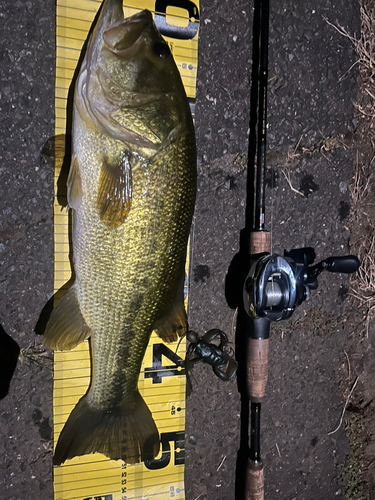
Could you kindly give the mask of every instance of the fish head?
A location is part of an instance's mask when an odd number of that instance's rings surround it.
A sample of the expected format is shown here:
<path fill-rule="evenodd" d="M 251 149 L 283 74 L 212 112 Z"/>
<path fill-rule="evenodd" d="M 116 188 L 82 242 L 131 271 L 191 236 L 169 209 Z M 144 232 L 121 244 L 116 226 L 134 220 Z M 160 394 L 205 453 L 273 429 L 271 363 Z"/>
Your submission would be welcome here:
<path fill-rule="evenodd" d="M 127 19 L 120 24 L 105 31 L 103 35 L 103 58 L 107 75 L 125 91 L 152 95 L 156 93 L 169 93 L 180 89 L 181 80 L 169 47 L 155 26 L 150 12 L 145 10 Z"/>
<path fill-rule="evenodd" d="M 144 10 L 131 17 L 124 19 L 121 0 L 105 0 L 78 77 L 75 96 L 75 103 L 83 118 L 114 138 L 144 148 L 157 149 L 180 123 L 190 119 L 190 112 L 180 74 L 175 63 L 169 47 L 155 26 L 151 12 Z"/>

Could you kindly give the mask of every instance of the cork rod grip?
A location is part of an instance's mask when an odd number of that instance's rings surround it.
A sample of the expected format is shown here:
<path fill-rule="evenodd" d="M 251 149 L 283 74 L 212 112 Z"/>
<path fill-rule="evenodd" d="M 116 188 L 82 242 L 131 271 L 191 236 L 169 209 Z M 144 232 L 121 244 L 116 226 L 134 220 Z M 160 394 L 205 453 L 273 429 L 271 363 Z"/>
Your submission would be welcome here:
<path fill-rule="evenodd" d="M 256 464 L 248 459 L 247 463 L 246 480 L 246 500 L 264 500 L 264 473 L 263 464 L 260 462 Z"/>
<path fill-rule="evenodd" d="M 248 338 L 247 353 L 247 387 L 249 400 L 253 402 L 261 402 L 264 396 L 268 377 L 268 359 L 269 345 L 268 338 L 264 339 Z M 253 231 L 250 233 L 249 246 L 249 253 L 253 256 L 264 253 L 270 253 L 271 236 L 269 232 L 265 231 Z"/>
<path fill-rule="evenodd" d="M 269 347 L 269 339 L 258 339 L 248 338 L 247 351 L 247 387 L 249 400 L 256 403 L 260 403 L 265 395 L 265 391 L 268 378 L 268 369 Z"/>
<path fill-rule="evenodd" d="M 250 233 L 249 247 L 249 251 L 250 255 L 256 255 L 264 253 L 270 252 L 271 242 L 271 233 L 267 231 L 254 231 Z"/>

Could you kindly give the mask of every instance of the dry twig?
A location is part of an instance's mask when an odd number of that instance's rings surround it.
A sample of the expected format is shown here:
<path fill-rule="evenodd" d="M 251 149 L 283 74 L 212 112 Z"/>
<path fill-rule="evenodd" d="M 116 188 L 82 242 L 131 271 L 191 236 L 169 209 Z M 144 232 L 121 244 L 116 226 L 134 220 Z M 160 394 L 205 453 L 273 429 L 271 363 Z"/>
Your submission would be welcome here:
<path fill-rule="evenodd" d="M 337 432 L 340 428 L 342 424 L 347 406 L 348 406 L 350 398 L 356 386 L 359 379 L 359 376 L 357 376 L 349 393 L 346 399 L 346 400 L 340 419 L 338 426 L 332 431 L 327 434 L 327 435 L 331 435 Z"/>
<path fill-rule="evenodd" d="M 348 379 L 350 382 L 351 374 L 351 367 L 349 357 L 346 351 L 344 350 L 345 355 L 347 360 L 348 366 Z"/>
<path fill-rule="evenodd" d="M 341 78 L 341 81 L 353 67 L 358 64 L 361 72 L 367 78 L 371 79 L 375 70 L 375 62 L 373 55 L 375 52 L 375 41 L 373 35 L 375 31 L 375 16 L 370 12 L 365 7 L 361 6 L 360 11 L 362 23 L 362 27 L 359 39 L 352 35 L 344 28 L 342 26 L 331 23 L 328 19 L 323 16 L 323 19 L 339 33 L 351 41 L 358 55 L 358 59 L 346 72 Z"/>
<path fill-rule="evenodd" d="M 293 187 L 290 177 L 290 171 L 286 169 L 281 169 L 282 172 L 291 190 L 297 194 L 302 195 L 300 196 L 304 197 L 304 194 Z"/>
<path fill-rule="evenodd" d="M 52 371 L 53 359 L 49 357 L 49 353 L 45 347 L 41 344 L 37 344 L 35 340 L 34 343 L 29 346 L 25 348 L 22 348 L 19 355 L 19 359 L 22 364 L 26 360 L 32 363 L 35 363 L 43 368 L 47 368 L 48 370 Z"/>
<path fill-rule="evenodd" d="M 231 329 L 231 337 L 233 340 L 235 333 L 235 323 L 237 318 L 238 312 L 238 307 L 237 307 L 234 312 L 232 320 Z"/>
<path fill-rule="evenodd" d="M 289 160 L 291 160 L 299 157 L 301 155 L 297 153 L 297 150 L 299 146 L 303 136 L 303 134 L 302 134 L 299 139 L 296 146 L 295 147 L 293 153 L 288 153 L 287 155 Z"/>
<path fill-rule="evenodd" d="M 219 470 L 222 466 L 227 456 L 225 455 L 222 459 L 218 467 L 217 466 L 217 471 L 219 471 Z"/>
<path fill-rule="evenodd" d="M 357 210 L 357 205 L 361 206 L 369 194 L 370 188 L 370 184 L 372 180 L 372 174 L 366 177 L 363 171 L 363 168 L 359 168 L 358 161 L 358 152 L 357 150 L 356 161 L 356 169 L 352 184 L 349 188 L 350 193 L 353 203 L 353 208 Z M 366 179 L 364 181 L 364 176 Z"/>
<path fill-rule="evenodd" d="M 366 323 L 366 337 L 368 337 L 370 319 L 375 308 L 375 234 L 370 237 L 364 238 L 362 244 L 358 250 L 361 265 L 355 279 L 352 284 L 353 286 L 350 292 L 352 296 L 356 297 L 362 305 L 366 307 L 367 311 L 365 315 Z"/>

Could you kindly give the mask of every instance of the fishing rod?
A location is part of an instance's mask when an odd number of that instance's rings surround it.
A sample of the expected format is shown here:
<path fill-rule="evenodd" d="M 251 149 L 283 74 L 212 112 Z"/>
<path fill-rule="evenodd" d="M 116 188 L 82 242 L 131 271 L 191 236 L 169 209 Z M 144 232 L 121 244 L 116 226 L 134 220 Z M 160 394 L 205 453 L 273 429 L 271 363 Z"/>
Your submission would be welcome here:
<path fill-rule="evenodd" d="M 267 103 L 269 21 L 269 0 L 255 0 L 254 19 L 254 43 L 258 44 L 257 50 L 253 52 L 253 72 L 256 103 L 257 108 L 254 115 L 257 123 L 255 129 L 250 119 L 250 134 L 256 129 L 256 177 L 251 169 L 251 159 L 249 153 L 248 191 L 254 189 L 255 199 L 248 196 L 246 225 L 252 224 L 252 228 L 249 232 L 248 251 L 250 257 L 251 267 L 243 285 L 243 307 L 245 314 L 245 333 L 247 345 L 246 376 L 247 398 L 250 405 L 250 444 L 247 455 L 244 497 L 248 500 L 264 500 L 264 469 L 260 451 L 260 435 L 261 405 L 265 395 L 268 376 L 270 322 L 289 319 L 297 306 L 310 297 L 310 292 L 318 287 L 317 277 L 323 271 L 343 273 L 352 273 L 358 270 L 360 264 L 358 258 L 352 255 L 328 258 L 314 265 L 315 251 L 311 248 L 293 249 L 282 256 L 271 253 L 271 233 L 265 230 L 265 189 L 266 155 Z"/>
<path fill-rule="evenodd" d="M 255 208 L 251 207 L 250 218 L 253 214 L 253 227 L 249 235 L 249 254 L 252 261 L 258 256 L 270 253 L 270 232 L 265 230 L 265 189 L 266 153 L 267 101 L 268 58 L 269 22 L 269 0 L 256 0 L 254 15 L 257 28 L 254 33 L 254 42 L 259 44 L 256 52 L 260 56 L 253 62 L 259 66 L 253 70 L 256 88 L 254 93 L 257 97 L 257 140 L 256 147 L 257 163 L 255 185 Z M 247 397 L 250 404 L 250 447 L 246 467 L 245 490 L 246 500 L 262 500 L 264 496 L 264 470 L 260 452 L 260 426 L 261 404 L 265 394 L 268 375 L 269 331 L 269 322 L 261 318 L 256 318 L 246 314 L 247 356 L 246 376 L 247 388 Z M 247 278 L 245 282 L 244 295 L 244 307 L 247 314 L 249 308 L 246 303 L 249 289 L 253 282 Z M 254 175 L 249 177 L 254 183 Z"/>

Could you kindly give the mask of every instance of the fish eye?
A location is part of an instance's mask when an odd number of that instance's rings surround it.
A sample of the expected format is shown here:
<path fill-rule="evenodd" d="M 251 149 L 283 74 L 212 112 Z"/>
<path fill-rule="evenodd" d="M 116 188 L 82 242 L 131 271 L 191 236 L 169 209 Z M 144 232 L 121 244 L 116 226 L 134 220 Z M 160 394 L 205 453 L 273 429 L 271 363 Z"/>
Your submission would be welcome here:
<path fill-rule="evenodd" d="M 153 50 L 155 54 L 161 58 L 165 58 L 169 57 L 171 53 L 169 47 L 166 43 L 160 42 L 155 42 L 153 45 Z"/>

